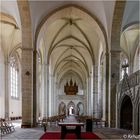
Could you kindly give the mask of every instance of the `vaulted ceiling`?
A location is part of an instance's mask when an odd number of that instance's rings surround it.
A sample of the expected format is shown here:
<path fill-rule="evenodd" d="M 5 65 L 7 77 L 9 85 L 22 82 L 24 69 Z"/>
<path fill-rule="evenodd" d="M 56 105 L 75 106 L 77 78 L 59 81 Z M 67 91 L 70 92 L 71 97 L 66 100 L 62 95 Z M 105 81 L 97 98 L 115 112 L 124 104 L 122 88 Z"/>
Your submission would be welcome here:
<path fill-rule="evenodd" d="M 101 28 L 97 21 L 87 13 L 78 7 L 71 5 L 62 8 L 50 15 L 42 25 L 39 31 L 38 38 L 37 42 L 40 42 L 38 46 L 38 49 L 43 53 L 44 51 L 44 61 L 46 58 L 46 62 L 51 65 L 51 71 L 53 76 L 57 77 L 58 81 L 64 81 L 61 79 L 70 79 L 67 77 L 73 77 L 73 79 L 77 81 L 81 81 L 81 84 L 85 83 L 86 80 L 90 73 L 92 73 L 93 65 L 97 65 L 99 57 L 99 51 L 106 51 L 105 39 Z"/>
<path fill-rule="evenodd" d="M 115 5 L 115 0 L 113 1 L 29 1 L 30 12 L 32 25 L 32 33 L 34 42 L 36 41 L 38 50 L 42 54 L 42 58 L 45 63 L 49 63 L 51 68 L 51 74 L 54 75 L 61 81 L 70 77 L 75 77 L 82 85 L 85 81 L 86 77 L 91 74 L 93 66 L 94 65 L 98 64 L 101 52 L 106 52 L 107 48 L 105 41 L 105 35 L 106 33 L 108 45 L 110 44 L 111 38 L 112 23 Z M 1 18 L 0 22 L 1 28 L 1 32 L 0 30 L 2 48 L 6 54 L 9 54 L 12 49 L 16 46 L 21 43 L 21 23 L 19 13 L 18 5 L 16 0 L 10 1 L 2 1 L 1 6 Z M 127 1 L 126 4 L 123 17 L 122 25 L 121 40 L 120 45 L 123 50 L 129 57 L 133 57 L 137 46 L 139 43 L 139 28 L 138 24 L 130 28 L 126 28 L 126 25 L 130 25 L 133 23 L 138 23 L 139 17 L 138 18 L 139 12 L 138 1 L 132 2 Z"/>
<path fill-rule="evenodd" d="M 135 55 L 137 48 L 140 47 L 140 33 L 139 24 L 135 24 L 129 27 L 124 30 L 121 36 L 121 47 L 126 55 L 127 55 L 129 61 L 133 63 L 133 59 Z"/>

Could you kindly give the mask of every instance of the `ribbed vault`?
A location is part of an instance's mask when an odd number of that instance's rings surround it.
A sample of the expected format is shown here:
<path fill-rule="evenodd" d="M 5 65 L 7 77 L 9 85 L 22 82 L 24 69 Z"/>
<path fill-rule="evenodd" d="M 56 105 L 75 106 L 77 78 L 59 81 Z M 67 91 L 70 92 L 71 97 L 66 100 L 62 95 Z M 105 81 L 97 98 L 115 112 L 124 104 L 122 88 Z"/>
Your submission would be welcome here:
<path fill-rule="evenodd" d="M 105 51 L 105 42 L 103 33 L 100 27 L 96 21 L 89 15 L 85 12 L 76 7 L 72 6 L 68 6 L 70 7 L 65 7 L 55 12 L 47 18 L 41 26 L 38 34 L 37 43 L 37 49 L 41 51 L 40 52 L 44 53 L 42 54 L 44 62 L 48 64 L 50 69 L 49 69 L 51 74 L 56 78 L 58 83 L 60 84 L 62 80 L 68 80 L 67 74 L 71 76 L 70 77 L 76 81 L 80 81 L 81 85 L 84 85 L 91 72 L 93 72 L 93 65 L 94 65 L 98 64 L 99 56 L 99 52 L 101 49 Z"/>
<path fill-rule="evenodd" d="M 139 38 L 140 38 L 139 35 L 140 33 L 139 24 L 134 24 L 130 26 L 123 31 L 121 35 L 121 47 L 123 51 L 127 56 L 130 63 L 133 63 L 135 54 L 138 47 L 140 47 L 139 44 L 140 43 Z"/>

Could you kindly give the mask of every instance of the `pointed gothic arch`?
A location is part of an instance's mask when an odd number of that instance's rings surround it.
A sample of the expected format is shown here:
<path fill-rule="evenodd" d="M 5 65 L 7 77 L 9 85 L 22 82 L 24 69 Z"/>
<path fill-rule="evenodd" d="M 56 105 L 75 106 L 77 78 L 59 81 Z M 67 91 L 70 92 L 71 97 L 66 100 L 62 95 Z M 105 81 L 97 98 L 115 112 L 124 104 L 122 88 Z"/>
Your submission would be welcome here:
<path fill-rule="evenodd" d="M 66 104 L 63 102 L 62 101 L 59 105 L 59 111 L 58 109 L 59 113 L 57 114 L 62 115 L 66 115 Z"/>
<path fill-rule="evenodd" d="M 132 127 L 133 117 L 133 107 L 131 99 L 127 94 L 125 97 L 124 95 L 124 97 L 121 104 L 120 113 L 120 128 L 131 130 L 132 130 L 133 125 Z"/>
<path fill-rule="evenodd" d="M 82 102 L 79 102 L 77 105 L 77 115 L 81 115 L 79 116 L 84 115 L 84 106 Z"/>
<path fill-rule="evenodd" d="M 76 113 L 76 109 L 75 104 L 73 101 L 70 101 L 67 106 L 67 115 L 71 115 Z M 71 110 L 71 111 L 70 112 L 70 110 Z"/>

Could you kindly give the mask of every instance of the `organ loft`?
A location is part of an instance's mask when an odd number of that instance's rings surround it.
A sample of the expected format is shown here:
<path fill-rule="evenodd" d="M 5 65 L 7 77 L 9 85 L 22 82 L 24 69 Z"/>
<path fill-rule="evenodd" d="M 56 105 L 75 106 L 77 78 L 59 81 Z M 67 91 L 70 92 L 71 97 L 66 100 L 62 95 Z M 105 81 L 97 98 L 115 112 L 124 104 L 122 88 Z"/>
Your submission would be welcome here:
<path fill-rule="evenodd" d="M 66 94 L 67 95 L 76 95 L 77 92 L 78 94 L 78 87 L 75 81 L 73 84 L 72 78 L 69 82 L 68 84 L 68 81 L 64 87 L 64 91 Z"/>

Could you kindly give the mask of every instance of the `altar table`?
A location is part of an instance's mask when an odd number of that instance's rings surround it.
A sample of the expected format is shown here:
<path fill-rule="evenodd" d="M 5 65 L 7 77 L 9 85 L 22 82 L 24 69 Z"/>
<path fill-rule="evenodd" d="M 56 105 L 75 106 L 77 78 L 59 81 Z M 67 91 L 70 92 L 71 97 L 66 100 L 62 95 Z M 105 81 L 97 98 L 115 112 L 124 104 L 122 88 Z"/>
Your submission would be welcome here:
<path fill-rule="evenodd" d="M 59 122 L 58 125 L 61 126 L 61 139 L 64 139 L 66 134 L 69 133 L 75 133 L 77 137 L 77 139 L 80 139 L 81 137 L 81 126 L 84 126 L 84 123 L 74 122 Z M 71 126 L 75 128 L 76 129 L 68 129 L 70 128 L 67 128 Z"/>

